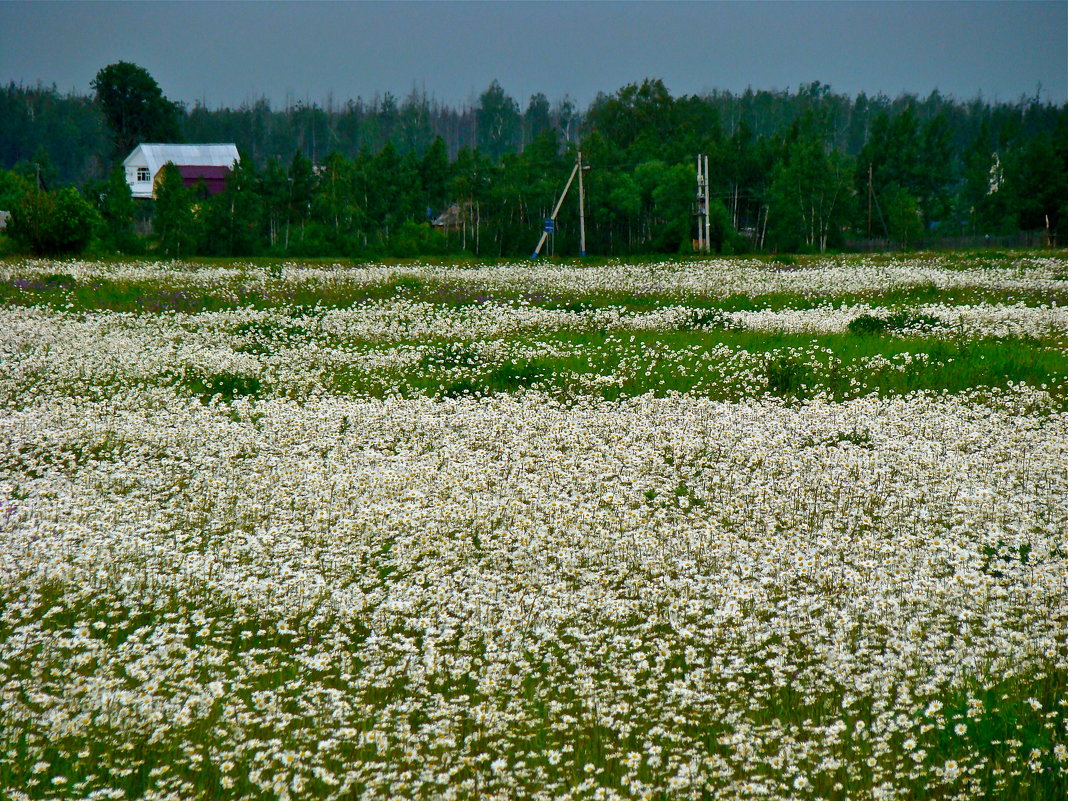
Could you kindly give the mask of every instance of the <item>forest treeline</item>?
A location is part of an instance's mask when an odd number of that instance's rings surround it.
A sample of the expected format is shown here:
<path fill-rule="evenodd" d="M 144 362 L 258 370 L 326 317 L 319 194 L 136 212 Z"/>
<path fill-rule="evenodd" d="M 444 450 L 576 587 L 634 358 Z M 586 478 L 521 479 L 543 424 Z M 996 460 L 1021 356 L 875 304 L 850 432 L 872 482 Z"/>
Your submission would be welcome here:
<path fill-rule="evenodd" d="M 718 252 L 774 251 L 813 252 L 847 248 L 874 239 L 905 248 L 930 239 L 1039 232 L 1046 243 L 1068 242 L 1068 109 L 1028 96 L 1012 102 L 960 101 L 935 92 L 926 97 L 845 96 L 815 82 L 791 91 L 715 92 L 677 97 L 652 78 L 597 97 L 586 109 L 536 93 L 523 107 L 495 81 L 472 104 L 457 108 L 439 103 L 421 92 L 334 104 L 299 103 L 279 110 L 262 100 L 233 109 L 186 108 L 165 100 L 144 72 L 164 115 L 168 141 L 236 143 L 243 158 L 218 196 L 183 187 L 176 171 L 163 178 L 156 201 L 133 201 L 116 167 L 137 137 L 111 118 L 100 71 L 96 96 L 65 95 L 50 87 L 0 87 L 0 209 L 18 207 L 14 237 L 28 249 L 49 250 L 48 221 L 61 218 L 89 232 L 62 247 L 180 255 L 399 256 L 469 254 L 485 257 L 529 255 L 581 148 L 585 165 L 587 251 L 599 255 L 688 252 L 695 234 L 696 155 L 709 155 L 712 243 Z M 577 253 L 577 197 L 570 197 L 561 212 L 554 250 L 559 254 Z"/>

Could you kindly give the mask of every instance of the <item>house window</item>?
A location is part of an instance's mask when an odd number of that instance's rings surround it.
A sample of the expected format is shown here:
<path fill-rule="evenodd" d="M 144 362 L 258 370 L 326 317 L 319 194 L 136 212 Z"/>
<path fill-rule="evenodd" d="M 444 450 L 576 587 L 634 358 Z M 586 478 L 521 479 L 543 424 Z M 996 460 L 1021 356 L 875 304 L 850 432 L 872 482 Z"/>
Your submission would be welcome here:
<path fill-rule="evenodd" d="M 137 169 L 136 178 L 137 182 L 149 182 L 151 179 L 150 170 L 146 167 L 138 167 Z"/>

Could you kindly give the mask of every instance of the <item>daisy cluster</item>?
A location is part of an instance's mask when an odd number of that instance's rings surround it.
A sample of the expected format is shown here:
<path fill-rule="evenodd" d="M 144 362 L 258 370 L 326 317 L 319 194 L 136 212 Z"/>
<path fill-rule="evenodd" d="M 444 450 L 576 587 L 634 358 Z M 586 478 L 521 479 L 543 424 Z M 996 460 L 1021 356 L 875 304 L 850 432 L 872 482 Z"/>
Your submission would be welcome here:
<path fill-rule="evenodd" d="M 970 337 L 1027 337 L 1064 336 L 1068 331 L 1068 307 L 1051 304 L 1028 305 L 1019 302 L 1010 304 L 924 304 L 909 306 L 914 319 L 892 333 L 903 335 L 965 336 Z M 828 305 L 804 309 L 773 309 L 727 312 L 723 316 L 739 328 L 796 333 L 841 333 L 849 329 L 849 323 L 865 315 L 887 320 L 893 313 L 892 309 L 864 304 L 834 306 Z"/>
<path fill-rule="evenodd" d="M 346 395 L 327 380 L 340 367 L 388 377 L 400 361 L 440 377 L 494 360 L 534 358 L 560 343 L 491 341 L 500 332 L 568 324 L 577 313 L 503 304 L 430 312 L 402 298 L 356 310 L 250 309 L 196 315 L 72 313 L 37 307 L 0 309 L 0 788 L 10 799 L 427 798 L 487 799 L 1055 797 L 1068 787 L 1068 418 L 1038 386 L 798 402 L 762 395 L 735 404 L 690 391 L 605 400 L 590 390 L 562 398 L 535 387 L 483 397 L 403 395 L 384 377 L 384 398 Z M 410 329 L 454 330 L 462 345 L 423 344 Z M 635 342 L 621 370 L 648 370 L 652 346 Z M 229 392 L 190 392 L 190 380 L 231 375 Z"/>

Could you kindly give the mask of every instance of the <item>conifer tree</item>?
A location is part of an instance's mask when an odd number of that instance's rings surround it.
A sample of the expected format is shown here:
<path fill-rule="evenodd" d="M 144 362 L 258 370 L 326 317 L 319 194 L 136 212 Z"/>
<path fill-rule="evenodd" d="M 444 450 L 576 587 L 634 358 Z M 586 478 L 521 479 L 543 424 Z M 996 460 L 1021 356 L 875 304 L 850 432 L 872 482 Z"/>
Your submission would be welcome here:
<path fill-rule="evenodd" d="M 160 251 L 166 255 L 176 258 L 192 255 L 195 251 L 197 243 L 197 222 L 192 203 L 192 193 L 184 185 L 180 171 L 171 162 L 164 166 L 156 194 L 155 209 L 153 224 Z"/>
<path fill-rule="evenodd" d="M 120 252 L 130 252 L 137 248 L 137 239 L 134 229 L 134 222 L 136 214 L 136 206 L 122 168 L 117 166 L 109 174 L 99 195 L 97 207 L 103 222 L 103 239 L 106 246 Z"/>

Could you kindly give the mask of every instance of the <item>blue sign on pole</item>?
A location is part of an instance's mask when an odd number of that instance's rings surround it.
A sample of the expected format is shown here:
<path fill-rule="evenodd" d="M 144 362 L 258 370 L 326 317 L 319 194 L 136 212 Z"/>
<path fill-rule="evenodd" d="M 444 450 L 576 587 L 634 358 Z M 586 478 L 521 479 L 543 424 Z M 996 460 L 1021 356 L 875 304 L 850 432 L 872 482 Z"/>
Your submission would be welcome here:
<path fill-rule="evenodd" d="M 545 218 L 544 223 L 544 232 L 551 234 L 555 233 L 555 220 L 552 218 Z"/>

